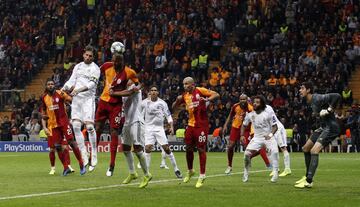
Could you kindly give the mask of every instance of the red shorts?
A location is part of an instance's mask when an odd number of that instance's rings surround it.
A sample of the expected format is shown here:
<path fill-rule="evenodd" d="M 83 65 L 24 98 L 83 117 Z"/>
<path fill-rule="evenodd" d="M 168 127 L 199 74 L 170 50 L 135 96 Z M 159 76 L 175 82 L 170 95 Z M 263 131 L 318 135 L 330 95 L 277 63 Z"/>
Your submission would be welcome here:
<path fill-rule="evenodd" d="M 53 148 L 54 148 L 56 144 L 67 145 L 68 142 L 66 141 L 73 140 L 74 138 L 73 133 L 71 128 L 70 125 L 68 125 L 66 126 L 58 127 L 50 129 L 49 129 L 51 133 L 51 136 L 48 137 L 48 147 Z"/>
<path fill-rule="evenodd" d="M 236 128 L 232 127 L 230 132 L 230 136 L 229 138 L 231 142 L 241 141 L 240 140 L 240 128 Z M 245 130 L 244 134 L 245 138 L 244 143 L 242 144 L 247 145 L 249 142 L 249 136 L 250 134 L 248 130 Z"/>
<path fill-rule="evenodd" d="M 117 129 L 121 128 L 122 124 L 122 119 L 121 115 L 122 109 L 122 105 L 118 103 L 112 103 L 106 102 L 100 99 L 96 113 L 96 116 L 95 121 L 98 122 L 105 122 L 108 118 L 109 120 L 111 129 L 112 128 Z"/>
<path fill-rule="evenodd" d="M 184 140 L 186 145 L 191 145 L 195 146 L 195 144 L 197 148 L 205 148 L 207 144 L 208 130 L 208 128 L 206 127 L 194 127 L 188 126 L 185 131 L 185 138 Z"/>

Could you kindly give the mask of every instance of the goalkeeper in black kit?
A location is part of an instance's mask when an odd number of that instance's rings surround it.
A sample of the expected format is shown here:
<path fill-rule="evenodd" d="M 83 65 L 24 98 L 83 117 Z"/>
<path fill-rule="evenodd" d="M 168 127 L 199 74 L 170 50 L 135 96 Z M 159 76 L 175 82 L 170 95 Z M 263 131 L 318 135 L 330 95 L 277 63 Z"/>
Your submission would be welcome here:
<path fill-rule="evenodd" d="M 301 97 L 305 98 L 307 103 L 311 106 L 312 112 L 316 114 L 316 116 L 320 116 L 320 127 L 313 132 L 311 136 L 303 147 L 306 169 L 306 175 L 296 182 L 295 187 L 298 188 L 312 188 L 313 184 L 313 178 L 317 169 L 319 161 L 319 152 L 336 138 L 340 133 L 340 127 L 335 119 L 334 110 L 336 106 L 341 99 L 340 94 L 334 93 L 323 94 L 319 94 L 313 93 L 313 86 L 311 82 L 306 82 L 301 85 L 300 90 L 299 90 Z"/>

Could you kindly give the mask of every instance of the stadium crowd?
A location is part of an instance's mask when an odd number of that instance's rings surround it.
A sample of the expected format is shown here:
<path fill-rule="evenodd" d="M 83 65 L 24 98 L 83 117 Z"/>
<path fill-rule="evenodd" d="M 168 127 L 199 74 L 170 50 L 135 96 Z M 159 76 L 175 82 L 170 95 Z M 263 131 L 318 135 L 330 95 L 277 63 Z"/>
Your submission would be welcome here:
<path fill-rule="evenodd" d="M 97 48 L 97 61 L 99 65 L 111 59 L 110 45 L 113 41 L 122 41 L 127 49 L 124 54 L 127 65 L 138 71 L 146 92 L 150 85 L 158 85 L 160 92 L 160 96 L 170 105 L 182 90 L 182 79 L 187 76 L 196 77 L 198 84 L 219 92 L 221 98 L 209 106 L 210 133 L 223 125 L 232 105 L 237 102 L 241 93 L 252 96 L 260 93 L 266 97 L 269 104 L 273 106 L 286 128 L 292 128 L 298 136 L 293 140 L 295 144 L 302 146 L 311 130 L 317 127 L 317 120 L 313 119 L 305 103 L 300 99 L 298 84 L 304 81 L 313 81 L 319 93 L 334 92 L 342 94 L 347 110 L 338 111 L 338 118 L 342 125 L 343 137 L 347 137 L 347 129 L 351 130 L 353 141 L 360 149 L 359 126 L 359 108 L 353 101 L 347 85 L 355 66 L 355 62 L 360 58 L 360 22 L 359 1 L 304 1 L 281 1 L 277 0 L 263 1 L 223 1 L 219 0 L 171 1 L 148 0 L 122 1 L 82 1 L 40 1 L 36 4 L 29 0 L 22 7 L 19 14 L 10 13 L 11 6 L 17 6 L 19 2 L 2 4 L 0 15 L 4 22 L 0 32 L 0 58 L 6 61 L 0 61 L 1 89 L 21 88 L 32 78 L 50 58 L 56 56 L 55 62 L 64 62 L 63 68 L 54 68 L 53 78 L 57 86 L 61 86 L 68 77 L 74 64 L 82 60 L 82 51 L 87 44 Z M 35 96 L 28 101 L 21 103 L 14 107 L 13 115 L 2 120 L 2 134 L 23 132 L 30 133 L 26 126 L 38 120 L 38 104 Z M 66 44 L 67 37 L 73 33 L 77 27 L 81 38 L 70 46 Z M 184 128 L 186 124 L 187 114 L 183 111 L 176 119 L 176 128 Z M 20 22 L 22 27 L 14 33 L 14 25 Z M 65 36 L 64 45 L 58 38 Z M 348 140 L 344 138 L 342 142 L 344 147 Z"/>

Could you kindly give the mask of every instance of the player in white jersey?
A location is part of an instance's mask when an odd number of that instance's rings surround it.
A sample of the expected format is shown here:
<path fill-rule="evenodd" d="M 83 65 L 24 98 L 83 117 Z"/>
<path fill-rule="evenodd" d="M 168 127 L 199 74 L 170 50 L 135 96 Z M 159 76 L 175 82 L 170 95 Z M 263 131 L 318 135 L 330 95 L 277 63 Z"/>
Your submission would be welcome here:
<path fill-rule="evenodd" d="M 253 103 L 254 111 L 246 114 L 240 133 L 242 142 L 245 138 L 244 133 L 245 129 L 251 122 L 254 129 L 254 136 L 251 140 L 246 149 L 244 155 L 244 166 L 243 182 L 247 182 L 249 174 L 249 169 L 251 165 L 251 159 L 252 155 L 258 151 L 264 146 L 266 147 L 267 154 L 273 167 L 273 175 L 270 182 L 276 182 L 278 178 L 278 159 L 279 154 L 277 144 L 275 140 L 274 135 L 277 131 L 278 127 L 277 126 L 276 119 L 273 114 L 265 110 L 266 106 L 265 102 L 265 98 L 262 96 L 255 96 Z"/>
<path fill-rule="evenodd" d="M 152 175 L 150 174 L 147 166 L 146 159 L 144 153 L 144 147 L 143 126 L 143 116 L 141 115 L 140 108 L 142 100 L 141 90 L 130 80 L 128 80 L 127 85 L 127 90 L 123 91 L 118 91 L 113 92 L 112 96 L 122 96 L 123 108 L 124 115 L 125 121 L 122 131 L 122 145 L 125 157 L 128 164 L 129 174 L 127 178 L 121 183 L 125 184 L 129 184 L 133 180 L 137 179 L 138 175 L 135 170 L 134 164 L 134 160 L 133 155 L 131 151 L 131 147 L 133 146 L 133 150 L 139 160 L 140 164 L 145 176 L 143 181 L 139 187 L 143 188 L 147 186 L 149 181 L 152 179 Z"/>
<path fill-rule="evenodd" d="M 164 121 L 165 117 L 170 127 L 170 134 L 174 134 L 173 121 L 172 117 L 166 102 L 159 98 L 158 97 L 158 91 L 156 86 L 152 86 L 150 89 L 150 99 L 144 99 L 141 104 L 141 110 L 144 115 L 144 119 L 145 133 L 144 132 L 145 140 L 145 148 L 148 167 L 150 166 L 151 156 L 151 152 L 156 141 L 163 148 L 172 165 L 174 169 L 175 174 L 178 178 L 182 178 L 182 175 L 180 171 L 177 166 L 174 154 L 170 150 L 164 128 Z"/>
<path fill-rule="evenodd" d="M 100 75 L 100 69 L 93 61 L 94 50 L 91 46 L 87 46 L 83 55 L 84 61 L 76 65 L 73 70 L 72 74 L 69 80 L 64 84 L 63 90 L 69 91 L 71 96 L 73 96 L 73 100 L 71 106 L 71 114 L 72 124 L 76 140 L 80 149 L 82 156 L 83 161 L 85 166 L 89 163 L 88 159 L 87 152 L 84 142 L 84 137 L 81 131 L 82 124 L 84 124 L 89 135 L 89 140 L 92 148 L 91 153 L 91 163 L 89 167 L 90 172 L 94 170 L 97 163 L 96 131 L 94 127 L 95 105 L 95 100 L 96 90 Z"/>
<path fill-rule="evenodd" d="M 287 136 L 285 128 L 281 122 L 279 120 L 275 114 L 275 113 L 272 107 L 268 105 L 266 105 L 265 111 L 269 112 L 270 113 L 275 117 L 278 129 L 274 136 L 277 143 L 284 155 L 284 164 L 285 168 L 283 172 L 278 176 L 280 177 L 284 177 L 291 174 L 290 163 L 290 155 L 287 149 Z M 270 176 L 274 175 L 273 174 L 271 171 Z"/>

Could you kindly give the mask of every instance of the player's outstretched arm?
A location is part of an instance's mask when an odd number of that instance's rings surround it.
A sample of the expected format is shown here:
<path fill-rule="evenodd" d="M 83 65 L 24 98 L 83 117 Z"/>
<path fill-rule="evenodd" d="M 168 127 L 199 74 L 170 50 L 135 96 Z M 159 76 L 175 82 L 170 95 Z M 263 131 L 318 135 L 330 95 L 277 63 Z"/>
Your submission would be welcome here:
<path fill-rule="evenodd" d="M 334 112 L 333 111 L 340 102 L 341 100 L 341 95 L 337 93 L 328 93 L 330 94 L 325 94 L 324 96 L 325 100 L 329 105 L 328 111 L 330 112 Z"/>
<path fill-rule="evenodd" d="M 117 96 L 115 97 L 122 96 L 130 96 L 135 93 L 136 93 L 136 90 L 133 90 L 136 88 L 131 88 L 133 89 L 127 89 L 120 91 L 115 91 L 112 89 L 111 88 L 109 92 L 110 96 Z"/>

